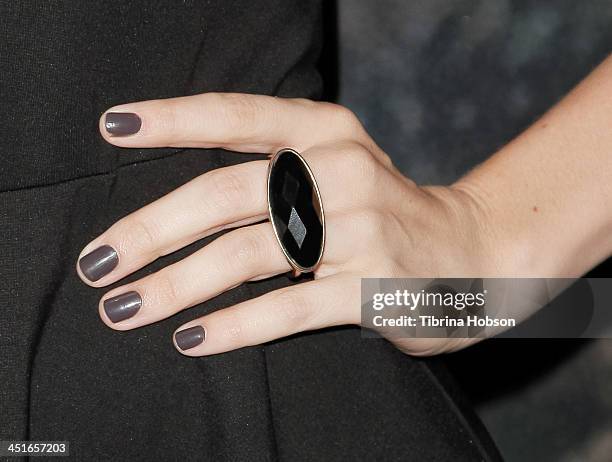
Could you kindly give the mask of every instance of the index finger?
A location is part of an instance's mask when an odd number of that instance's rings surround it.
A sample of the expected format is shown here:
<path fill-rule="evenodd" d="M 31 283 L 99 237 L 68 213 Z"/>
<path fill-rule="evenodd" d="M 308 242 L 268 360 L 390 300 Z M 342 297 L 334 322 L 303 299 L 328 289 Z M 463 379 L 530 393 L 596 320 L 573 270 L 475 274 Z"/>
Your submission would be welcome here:
<path fill-rule="evenodd" d="M 192 96 L 137 102 L 114 107 L 105 112 L 100 119 L 100 131 L 105 140 L 112 144 L 123 147 L 175 147 L 222 148 L 243 152 L 272 152 L 284 147 L 290 147 L 302 151 L 320 143 L 344 139 L 357 139 L 361 136 L 367 136 L 356 118 L 350 110 L 338 105 L 307 100 L 234 93 L 206 93 Z"/>

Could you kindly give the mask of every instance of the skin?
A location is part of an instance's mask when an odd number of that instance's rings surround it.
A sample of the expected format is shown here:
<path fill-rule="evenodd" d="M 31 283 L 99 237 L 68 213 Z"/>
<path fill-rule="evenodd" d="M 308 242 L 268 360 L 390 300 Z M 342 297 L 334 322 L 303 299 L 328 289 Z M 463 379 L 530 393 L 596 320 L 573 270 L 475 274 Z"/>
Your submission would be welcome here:
<path fill-rule="evenodd" d="M 136 112 L 143 121 L 139 133 L 125 137 L 108 136 L 101 117 L 100 131 L 105 140 L 119 147 L 178 147 L 223 148 L 239 152 L 273 153 L 284 147 L 292 147 L 304 155 L 316 176 L 326 212 L 327 238 L 324 256 L 313 281 L 278 290 L 191 321 L 176 331 L 199 325 L 206 329 L 206 340 L 197 347 L 180 352 L 191 357 L 216 354 L 310 330 L 360 322 L 360 279 L 364 277 L 578 277 L 612 254 L 612 75 L 612 59 L 608 59 L 543 118 L 473 171 L 451 186 L 421 187 L 402 175 L 348 109 L 327 103 L 253 95 L 212 93 L 171 99 L 140 102 L 113 107 L 110 112 Z M 196 253 L 147 277 L 111 290 L 102 297 L 99 308 L 101 319 L 114 330 L 128 330 L 155 322 L 211 298 L 246 281 L 261 279 L 291 270 L 275 238 L 267 216 L 266 188 L 267 162 L 258 160 L 206 173 L 147 206 L 121 219 L 83 249 L 81 256 L 106 243 L 117 250 L 120 262 L 113 272 L 92 283 L 77 270 L 85 283 L 98 288 L 117 282 L 152 261 L 222 229 L 232 229 Z M 473 339 L 395 339 L 396 346 L 412 355 L 427 355 L 456 350 L 477 341 Z M 103 300 L 130 291 L 138 291 L 144 302 L 136 316 L 115 324 L 104 315 Z"/>

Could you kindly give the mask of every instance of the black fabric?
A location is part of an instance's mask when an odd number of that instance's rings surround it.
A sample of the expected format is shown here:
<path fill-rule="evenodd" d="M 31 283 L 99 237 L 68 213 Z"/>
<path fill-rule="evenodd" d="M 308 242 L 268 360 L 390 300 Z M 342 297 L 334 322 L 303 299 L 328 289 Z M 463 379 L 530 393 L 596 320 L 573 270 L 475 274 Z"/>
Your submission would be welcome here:
<path fill-rule="evenodd" d="M 179 355 L 171 344 L 171 332 L 183 322 L 289 283 L 285 277 L 244 285 L 166 321 L 129 332 L 114 332 L 103 325 L 97 315 L 97 302 L 105 290 L 90 289 L 76 278 L 75 265 L 80 249 L 119 218 L 209 170 L 255 157 L 216 150 L 173 149 L 125 150 L 104 143 L 98 133 L 98 116 L 107 108 L 118 103 L 215 91 L 234 91 L 317 98 L 321 91 L 321 78 L 315 67 L 321 42 L 319 2 L 300 0 L 269 0 L 264 2 L 147 0 L 123 2 L 49 1 L 0 2 L 0 218 L 2 223 L 0 281 L 0 439 L 70 440 L 73 460 L 495 460 L 499 457 L 486 433 L 447 379 L 440 379 L 437 362 L 410 359 L 382 340 L 362 340 L 357 328 L 341 328 L 312 333 L 212 357 L 192 359 Z M 143 276 L 185 256 L 207 242 L 201 242 L 150 265 L 129 279 Z"/>

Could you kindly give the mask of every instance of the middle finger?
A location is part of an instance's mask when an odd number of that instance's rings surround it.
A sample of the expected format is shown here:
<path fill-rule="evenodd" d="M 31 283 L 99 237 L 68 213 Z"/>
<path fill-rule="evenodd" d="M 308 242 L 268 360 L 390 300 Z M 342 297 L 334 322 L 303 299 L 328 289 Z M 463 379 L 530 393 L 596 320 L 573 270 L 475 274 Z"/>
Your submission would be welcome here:
<path fill-rule="evenodd" d="M 246 281 L 260 279 L 286 272 L 291 268 L 277 242 L 270 222 L 265 222 L 232 231 L 221 236 L 203 248 L 182 260 L 141 279 L 109 291 L 100 302 L 99 309 L 100 317 L 108 326 L 118 330 L 128 330 L 158 321 L 197 304 L 201 303 Z M 332 215 L 328 227 L 335 249 L 327 253 L 327 261 L 336 262 L 326 266 L 325 272 L 328 276 L 337 272 L 337 251 L 340 246 L 336 238 L 340 225 Z"/>
<path fill-rule="evenodd" d="M 221 236 L 203 248 L 184 259 L 130 284 L 113 289 L 102 298 L 99 307 L 100 316 L 107 325 L 118 330 L 127 330 L 142 326 L 168 317 L 184 309 L 205 301 L 248 280 L 274 275 L 290 270 L 289 265 L 275 239 L 271 224 L 267 222 L 238 229 Z"/>
<path fill-rule="evenodd" d="M 85 282 L 95 287 L 108 285 L 134 272 L 159 257 L 173 252 L 197 240 L 224 229 L 236 227 L 261 221 L 267 217 L 266 183 L 268 161 L 254 161 L 208 172 L 149 205 L 121 219 L 84 248 L 77 266 L 78 274 Z M 358 160 L 367 158 L 360 147 L 354 143 L 321 145 L 304 153 L 317 178 L 326 211 L 332 211 L 357 205 L 367 200 L 368 190 L 361 184 L 357 189 L 352 185 L 365 174 L 374 177 L 377 163 Z"/>

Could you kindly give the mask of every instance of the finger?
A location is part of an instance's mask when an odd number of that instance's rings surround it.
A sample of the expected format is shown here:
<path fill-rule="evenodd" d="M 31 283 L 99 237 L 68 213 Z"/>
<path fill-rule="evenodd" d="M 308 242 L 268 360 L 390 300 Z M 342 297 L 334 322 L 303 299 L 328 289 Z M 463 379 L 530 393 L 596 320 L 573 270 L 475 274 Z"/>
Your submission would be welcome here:
<path fill-rule="evenodd" d="M 319 143 L 337 139 L 369 138 L 352 112 L 340 106 L 329 103 L 319 103 L 304 99 L 291 99 L 258 95 L 223 93 L 207 93 L 193 96 L 137 102 L 114 107 L 105 112 L 100 119 L 100 131 L 105 140 L 114 145 L 125 147 L 194 147 L 209 148 L 218 147 L 244 152 L 270 153 L 283 147 L 291 147 L 300 151 Z"/>
<path fill-rule="evenodd" d="M 201 238 L 222 230 L 256 222 L 267 218 L 266 182 L 268 161 L 254 161 L 212 171 L 195 179 L 160 199 L 121 219 L 82 250 L 77 267 L 77 272 L 83 281 L 95 287 L 101 287 L 115 282 L 160 257 L 173 252 Z M 378 180 L 382 167 L 361 145 L 352 142 L 322 144 L 303 153 L 313 169 L 320 187 L 326 213 L 358 207 L 371 201 L 381 187 Z"/>
<path fill-rule="evenodd" d="M 119 330 L 133 329 L 171 316 L 182 310 L 212 298 L 244 282 L 266 278 L 289 271 L 291 268 L 278 243 L 269 221 L 235 230 L 219 237 L 202 249 L 186 258 L 153 274 L 131 283 L 113 289 L 103 296 L 99 305 L 99 312 L 102 319 L 109 327 Z M 328 276 L 343 270 L 342 263 L 337 257 L 351 254 L 345 248 L 347 244 L 335 238 L 331 240 L 336 245 L 327 252 L 325 260 L 317 270 L 317 275 Z M 328 228 L 330 235 L 337 236 L 336 230 L 343 227 L 331 216 Z"/>
<path fill-rule="evenodd" d="M 360 143 L 350 140 L 342 140 L 314 146 L 302 153 L 314 174 L 324 203 L 325 210 L 346 210 L 371 204 L 380 200 L 382 190 L 387 187 L 391 176 L 387 174 L 386 168 L 367 147 Z"/>
<path fill-rule="evenodd" d="M 100 317 L 109 327 L 119 330 L 133 329 L 168 317 L 182 310 L 207 300 L 248 280 L 271 276 L 288 271 L 290 267 L 277 242 L 270 223 L 266 222 L 236 230 L 221 236 L 199 251 L 182 260 L 138 281 L 114 289 L 103 296 L 99 306 Z"/>
<path fill-rule="evenodd" d="M 174 334 L 174 346 L 182 353 L 188 356 L 200 356 L 214 354 L 263 343 L 296 333 L 340 324 L 357 324 L 359 320 L 359 278 L 344 273 L 325 278 L 277 290 L 235 306 L 218 311 L 183 325 Z"/>
<path fill-rule="evenodd" d="M 120 279 L 162 256 L 173 252 L 197 240 L 224 229 L 256 222 L 267 218 L 266 185 L 268 161 L 254 161 L 212 171 L 193 180 L 158 200 L 121 219 L 85 247 L 81 253 L 77 266 L 77 272 L 83 281 L 95 287 L 105 286 Z"/>

